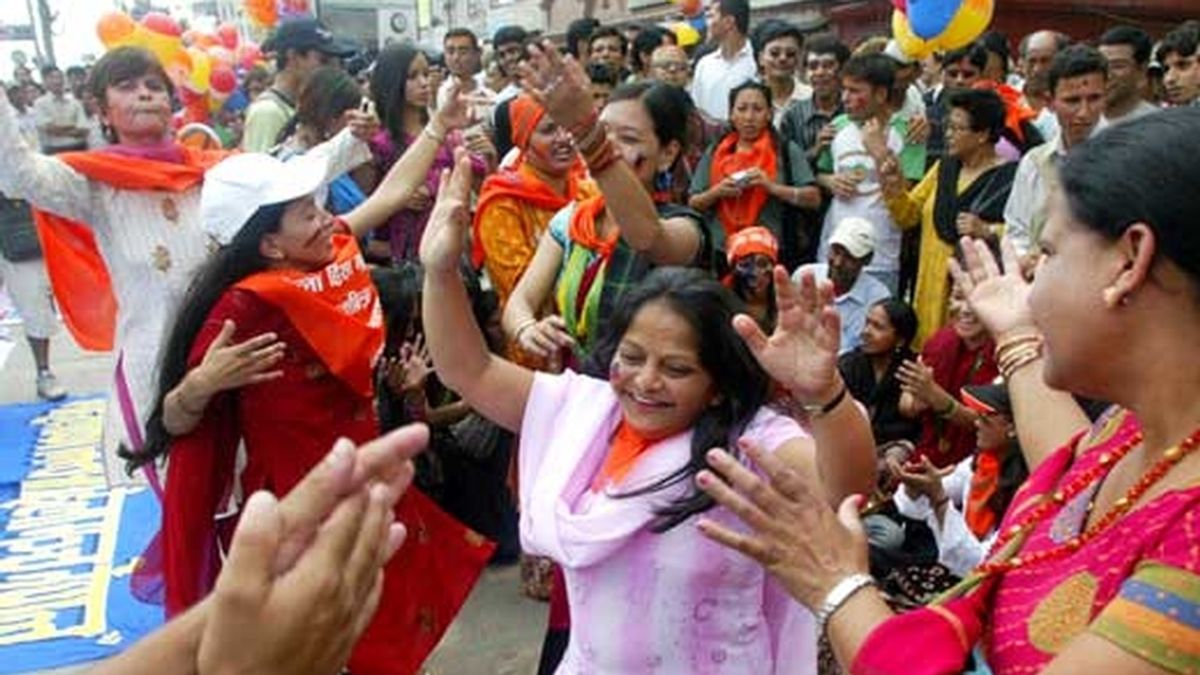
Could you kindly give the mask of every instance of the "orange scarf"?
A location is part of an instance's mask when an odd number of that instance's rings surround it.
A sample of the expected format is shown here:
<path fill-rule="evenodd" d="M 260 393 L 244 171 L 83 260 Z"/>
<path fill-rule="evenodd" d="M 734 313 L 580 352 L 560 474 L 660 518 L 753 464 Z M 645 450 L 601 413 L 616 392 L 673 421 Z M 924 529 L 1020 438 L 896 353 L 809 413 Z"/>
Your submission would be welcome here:
<path fill-rule="evenodd" d="M 642 435 L 622 420 L 613 436 L 608 453 L 592 484 L 592 490 L 599 492 L 609 485 L 615 485 L 624 479 L 647 449 L 659 442 L 663 438 L 649 438 Z"/>
<path fill-rule="evenodd" d="M 713 153 L 710 175 L 710 185 L 716 185 L 735 172 L 758 168 L 773 182 L 777 175 L 777 155 L 773 136 L 769 130 L 763 132 L 748 150 L 738 150 L 738 133 L 732 132 L 719 142 Z M 751 187 L 743 190 L 739 197 L 722 199 L 717 203 L 717 215 L 728 236 L 745 228 L 757 225 L 758 218 L 769 196 L 764 187 Z"/>
<path fill-rule="evenodd" d="M 117 304 L 108 270 L 98 248 L 91 228 L 84 224 L 35 208 L 33 214 L 42 246 L 48 275 L 65 324 L 78 344 L 86 350 L 108 351 L 113 348 L 116 324 Z M 118 189 L 143 191 L 156 190 L 178 193 L 189 190 L 202 182 L 204 172 L 230 153 L 215 151 L 204 151 L 183 147 L 181 151 L 182 164 L 133 157 L 100 151 L 74 152 L 57 155 L 59 159 L 89 179 L 104 183 Z"/>
<path fill-rule="evenodd" d="M 475 268 L 482 267 L 485 257 L 482 241 L 482 233 L 489 206 L 495 201 L 502 198 L 511 198 L 539 209 L 557 211 L 578 199 L 583 181 L 582 174 L 573 170 L 567 177 L 566 194 L 559 195 L 527 165 L 522 157 L 515 168 L 503 170 L 488 177 L 482 185 L 475 209 L 472 239 L 472 262 Z"/>
<path fill-rule="evenodd" d="M 602 260 L 610 258 L 616 247 L 620 236 L 619 228 L 612 228 L 608 234 L 602 238 L 597 234 L 597 218 L 604 210 L 606 206 L 604 195 L 596 195 L 580 202 L 576 207 L 570 221 L 569 234 L 571 240 L 596 253 Z"/>
<path fill-rule="evenodd" d="M 373 396 L 373 367 L 384 345 L 384 332 L 379 300 L 356 240 L 350 234 L 334 234 L 335 260 L 319 271 L 308 272 L 292 269 L 262 271 L 239 281 L 234 287 L 247 290 L 281 309 L 329 370 L 359 394 L 368 397 Z"/>
<path fill-rule="evenodd" d="M 989 506 L 989 502 L 999 486 L 1000 460 L 995 450 L 980 450 L 976 457 L 974 471 L 971 479 L 964 517 L 967 524 L 976 537 L 982 540 L 996 527 L 998 516 Z"/>

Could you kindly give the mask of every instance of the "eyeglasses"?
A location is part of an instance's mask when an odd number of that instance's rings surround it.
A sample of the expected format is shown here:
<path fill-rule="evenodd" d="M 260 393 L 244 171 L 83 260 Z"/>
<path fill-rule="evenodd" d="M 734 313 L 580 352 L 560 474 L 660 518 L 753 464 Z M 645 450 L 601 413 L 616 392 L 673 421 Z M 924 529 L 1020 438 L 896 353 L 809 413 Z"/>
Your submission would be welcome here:
<path fill-rule="evenodd" d="M 656 63 L 652 63 L 652 67 L 658 69 L 671 73 L 680 72 L 686 72 L 689 68 L 689 64 L 682 62 L 660 62 Z"/>

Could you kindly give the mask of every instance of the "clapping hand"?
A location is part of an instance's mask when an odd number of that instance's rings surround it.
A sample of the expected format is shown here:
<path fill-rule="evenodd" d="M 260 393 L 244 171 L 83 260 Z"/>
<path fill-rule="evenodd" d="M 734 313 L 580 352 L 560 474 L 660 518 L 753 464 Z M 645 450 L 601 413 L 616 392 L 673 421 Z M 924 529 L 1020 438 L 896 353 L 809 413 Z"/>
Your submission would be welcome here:
<path fill-rule="evenodd" d="M 858 513 L 863 497 L 854 494 L 844 500 L 835 515 L 812 479 L 793 469 L 780 458 L 750 444 L 742 444 L 743 453 L 766 475 L 765 481 L 723 450 L 712 449 L 707 456 L 711 469 L 697 473 L 697 485 L 719 504 L 729 509 L 750 528 L 751 533 L 742 533 L 702 516 L 697 526 L 704 535 L 757 561 L 794 597 L 810 609 L 817 609 L 837 582 L 852 574 L 868 572 L 867 541 Z"/>
<path fill-rule="evenodd" d="M 960 265 L 957 260 L 951 259 L 950 270 L 955 282 L 964 294 L 972 310 L 996 340 L 1001 343 L 1008 337 L 1022 333 L 1031 334 L 1036 333 L 1028 304 L 1028 300 L 1031 284 L 1024 278 L 1019 260 L 1011 241 L 1006 238 L 1000 242 L 1005 271 L 1001 272 L 991 251 L 985 241 L 963 238 L 960 243 L 965 265 Z"/>
<path fill-rule="evenodd" d="M 283 376 L 283 371 L 274 368 L 282 361 L 287 346 L 272 332 L 264 333 L 235 344 L 231 343 L 237 327 L 233 321 L 225 320 L 219 333 L 207 349 L 201 362 L 188 376 L 206 399 L 220 392 L 273 380 Z"/>
<path fill-rule="evenodd" d="M 931 504 L 938 504 L 945 496 L 942 480 L 954 471 L 954 465 L 941 470 L 933 465 L 927 457 L 923 456 L 916 460 L 902 463 L 894 459 L 889 459 L 888 466 L 890 473 L 898 479 L 904 487 L 909 496 L 914 498 L 923 494 L 929 499 Z"/>
<path fill-rule="evenodd" d="M 901 384 L 902 391 L 907 392 L 929 406 L 933 406 L 938 403 L 944 392 L 934 379 L 932 367 L 926 365 L 920 356 L 915 360 L 905 360 L 898 369 L 896 375 Z"/>
<path fill-rule="evenodd" d="M 752 317 L 742 314 L 734 318 L 734 327 L 769 376 L 784 385 L 798 402 L 805 405 L 824 404 L 833 399 L 843 385 L 837 366 L 840 343 L 840 318 L 833 304 L 834 292 L 832 283 L 826 280 L 816 281 L 811 271 L 805 272 L 798 283 L 793 283 L 783 266 L 776 266 L 774 282 L 778 315 L 775 329 L 769 338 Z"/>
<path fill-rule="evenodd" d="M 440 176 L 437 197 L 420 244 L 420 260 L 427 273 L 458 274 L 458 267 L 466 242 L 467 232 L 471 221 L 470 204 L 469 206 L 472 176 L 468 154 L 463 148 L 455 149 L 455 160 L 453 170 L 444 170 Z"/>
<path fill-rule="evenodd" d="M 576 129 L 585 124 L 595 112 L 595 105 L 592 97 L 590 80 L 580 64 L 570 55 L 563 56 L 550 40 L 544 40 L 539 44 L 528 45 L 529 58 L 520 65 L 521 82 L 526 91 L 540 104 L 544 107 L 551 118 L 560 125 L 568 129 Z"/>

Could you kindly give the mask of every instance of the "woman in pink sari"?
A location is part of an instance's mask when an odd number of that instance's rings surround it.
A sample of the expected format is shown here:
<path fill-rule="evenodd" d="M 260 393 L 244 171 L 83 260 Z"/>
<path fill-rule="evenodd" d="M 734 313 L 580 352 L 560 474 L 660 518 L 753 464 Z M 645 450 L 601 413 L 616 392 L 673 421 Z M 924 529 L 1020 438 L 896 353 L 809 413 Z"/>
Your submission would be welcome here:
<path fill-rule="evenodd" d="M 701 525 L 708 535 L 759 560 L 804 604 L 815 610 L 841 662 L 853 673 L 958 673 L 977 645 L 996 675 L 1036 672 L 1194 673 L 1200 670 L 1200 451 L 1200 373 L 1195 354 L 1200 325 L 1200 195 L 1193 182 L 1200 171 L 1200 109 L 1177 109 L 1114 128 L 1072 152 L 1062 168 L 1062 192 L 1051 197 L 1051 217 L 1039 243 L 1043 254 L 1033 284 L 1023 282 L 1012 246 L 1006 243 L 1004 275 L 983 245 L 965 243 L 967 270 L 954 270 L 972 305 L 998 341 L 998 361 L 1012 395 L 1017 427 L 1032 475 L 1011 503 L 989 556 L 963 583 L 929 607 L 894 617 L 865 575 L 867 553 L 853 498 L 844 503 L 837 517 L 815 502 L 803 477 L 788 471 L 764 453 L 751 453 L 772 480 L 769 486 L 719 453 L 712 462 L 734 487 L 709 476 L 710 493 L 757 531 L 747 537 L 710 522 Z M 1081 416 L 1063 390 L 1116 403 L 1092 428 L 1064 437 L 1069 424 Z"/>

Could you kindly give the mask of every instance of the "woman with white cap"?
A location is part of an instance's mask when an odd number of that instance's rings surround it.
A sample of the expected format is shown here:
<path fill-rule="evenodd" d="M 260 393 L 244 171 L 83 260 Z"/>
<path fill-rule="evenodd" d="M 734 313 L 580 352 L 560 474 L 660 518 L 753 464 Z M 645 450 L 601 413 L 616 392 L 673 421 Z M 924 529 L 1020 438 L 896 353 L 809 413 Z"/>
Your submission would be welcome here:
<path fill-rule="evenodd" d="M 361 444 L 379 434 L 373 406 L 373 369 L 384 342 L 384 328 L 377 296 L 356 238 L 387 219 L 395 196 L 377 192 L 359 207 L 337 220 L 320 206 L 328 177 L 322 162 L 307 155 L 285 162 L 264 154 L 243 154 L 223 161 L 208 173 L 200 200 L 204 228 L 221 246 L 198 272 L 164 345 L 157 400 L 139 463 L 169 458 L 162 535 L 167 613 L 173 615 L 200 601 L 211 589 L 219 564 L 219 515 L 232 509 L 230 496 L 265 489 L 285 493 L 325 456 L 328 447 L 344 437 Z M 490 555 L 491 545 L 448 516 L 415 491 L 397 505 L 397 519 L 419 535 L 388 567 L 406 567 L 406 580 L 389 574 L 385 583 L 383 608 L 354 653 L 350 667 L 357 673 L 415 671 L 461 604 Z M 219 372 L 205 366 L 211 346 L 229 338 L 236 325 L 236 337 L 272 334 L 283 344 L 235 355 L 231 360 L 266 362 L 277 370 L 241 379 L 211 377 Z M 245 447 L 245 468 L 236 467 L 239 440 Z M 437 577 L 438 583 L 429 583 L 424 571 Z"/>

